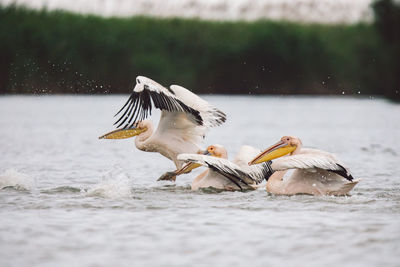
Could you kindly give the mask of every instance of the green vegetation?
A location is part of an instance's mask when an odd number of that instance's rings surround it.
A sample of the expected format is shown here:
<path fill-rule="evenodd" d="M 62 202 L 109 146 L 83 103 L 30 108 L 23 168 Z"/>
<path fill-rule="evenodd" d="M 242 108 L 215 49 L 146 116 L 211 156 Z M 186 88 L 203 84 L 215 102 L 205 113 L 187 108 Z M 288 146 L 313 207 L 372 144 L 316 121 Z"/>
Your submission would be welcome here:
<path fill-rule="evenodd" d="M 132 89 L 137 75 L 148 76 L 163 84 L 179 84 L 200 93 L 265 94 L 375 94 L 399 98 L 393 78 L 396 74 L 392 50 L 387 49 L 386 41 L 381 36 L 374 25 L 361 24 L 355 25 L 307 25 L 284 22 L 261 21 L 253 22 L 215 22 L 181 19 L 160 19 L 140 17 L 124 18 L 105 18 L 94 16 L 85 16 L 62 12 L 35 11 L 14 7 L 0 7 L 0 93 L 127 93 Z"/>
<path fill-rule="evenodd" d="M 378 78 L 382 81 L 382 85 L 384 89 L 385 95 L 393 99 L 400 101 L 400 3 L 396 4 L 391 0 L 381 0 L 374 2 L 373 7 L 375 14 L 375 26 L 379 34 L 383 41 L 383 46 L 379 48 L 385 53 L 382 53 L 383 60 L 385 64 L 384 68 L 379 71 L 380 77 Z"/>

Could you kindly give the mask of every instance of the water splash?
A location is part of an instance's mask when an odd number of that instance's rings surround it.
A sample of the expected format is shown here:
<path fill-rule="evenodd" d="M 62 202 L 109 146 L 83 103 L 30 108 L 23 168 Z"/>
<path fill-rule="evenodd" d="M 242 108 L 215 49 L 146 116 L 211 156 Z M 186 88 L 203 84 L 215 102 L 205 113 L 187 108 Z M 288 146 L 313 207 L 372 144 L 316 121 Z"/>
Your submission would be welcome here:
<path fill-rule="evenodd" d="M 35 185 L 35 179 L 14 169 L 7 169 L 5 172 L 0 175 L 0 189 L 11 187 L 17 190 L 24 191 L 28 191 L 34 189 Z"/>
<path fill-rule="evenodd" d="M 125 173 L 123 171 L 120 167 L 116 167 L 111 170 L 104 175 L 99 183 L 95 185 L 87 191 L 86 196 L 97 197 L 110 198 L 114 199 L 123 198 L 127 198 L 132 196 L 132 188 L 133 182 L 131 178 Z"/>

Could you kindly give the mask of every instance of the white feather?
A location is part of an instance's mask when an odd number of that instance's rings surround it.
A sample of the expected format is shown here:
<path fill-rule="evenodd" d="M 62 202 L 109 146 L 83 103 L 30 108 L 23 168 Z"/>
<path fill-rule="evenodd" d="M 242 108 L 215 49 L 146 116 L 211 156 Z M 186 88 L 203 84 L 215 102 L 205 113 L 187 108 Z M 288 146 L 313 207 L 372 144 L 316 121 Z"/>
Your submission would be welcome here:
<path fill-rule="evenodd" d="M 246 145 L 242 146 L 241 146 L 238 153 L 237 153 L 233 162 L 242 167 L 250 167 L 248 164 L 248 162 L 252 160 L 255 157 L 261 152 L 260 150 L 250 146 Z"/>
<path fill-rule="evenodd" d="M 224 122 L 226 118 L 224 114 L 212 105 L 187 89 L 181 86 L 177 85 L 171 85 L 170 87 L 174 92 L 177 98 L 190 107 L 200 112 L 200 116 L 202 117 L 204 126 L 208 128 L 211 127 L 217 126 Z"/>
<path fill-rule="evenodd" d="M 177 154 L 190 152 L 195 154 L 200 149 L 207 131 L 206 127 L 197 125 L 191 120 L 182 112 L 165 112 L 163 111 L 161 115 L 159 123 L 157 129 L 153 135 L 153 140 L 156 139 L 161 140 L 168 145 L 169 149 L 175 151 L 173 152 Z M 194 146 L 195 148 L 188 149 L 188 146 Z"/>
<path fill-rule="evenodd" d="M 147 86 L 149 90 L 160 93 L 161 92 L 170 97 L 175 98 L 171 92 L 169 92 L 169 90 L 160 84 L 149 78 L 142 76 L 137 76 L 136 80 L 136 84 L 133 91 L 138 93 L 143 91 L 145 85 Z"/>
<path fill-rule="evenodd" d="M 311 170 L 317 168 L 327 170 L 340 170 L 338 164 L 343 165 L 334 155 L 324 151 L 314 149 L 310 149 L 302 148 L 299 154 L 284 157 L 280 158 L 274 160 L 271 166 L 273 170 L 277 171 L 281 171 L 291 169 L 307 169 Z"/>

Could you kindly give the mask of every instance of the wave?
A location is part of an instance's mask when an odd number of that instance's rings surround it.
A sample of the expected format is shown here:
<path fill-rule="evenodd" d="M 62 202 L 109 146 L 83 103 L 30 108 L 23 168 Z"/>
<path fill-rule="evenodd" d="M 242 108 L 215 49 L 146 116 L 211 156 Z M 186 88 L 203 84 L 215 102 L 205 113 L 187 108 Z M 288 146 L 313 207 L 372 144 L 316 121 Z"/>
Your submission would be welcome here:
<path fill-rule="evenodd" d="M 43 190 L 42 189 L 41 193 L 48 194 L 52 194 L 69 193 L 80 193 L 84 191 L 84 189 L 78 187 L 68 186 L 61 186 L 57 187 Z"/>
<path fill-rule="evenodd" d="M 99 183 L 93 186 L 86 191 L 86 196 L 94 197 L 113 198 L 111 199 L 122 198 L 127 198 L 132 197 L 132 193 L 133 183 L 132 179 L 118 167 L 117 167 L 104 175 Z"/>
<path fill-rule="evenodd" d="M 0 189 L 11 188 L 21 191 L 29 191 L 35 188 L 35 179 L 29 176 L 14 169 L 8 169 L 0 175 Z"/>

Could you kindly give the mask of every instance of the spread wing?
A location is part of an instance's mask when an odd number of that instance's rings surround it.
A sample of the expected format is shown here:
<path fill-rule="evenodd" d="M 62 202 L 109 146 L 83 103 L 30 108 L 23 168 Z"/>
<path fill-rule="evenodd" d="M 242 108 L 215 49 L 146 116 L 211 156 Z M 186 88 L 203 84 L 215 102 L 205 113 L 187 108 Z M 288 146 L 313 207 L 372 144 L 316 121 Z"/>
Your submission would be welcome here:
<path fill-rule="evenodd" d="M 195 125 L 208 127 L 217 126 L 225 122 L 226 118 L 225 114 L 185 88 L 174 85 L 169 89 L 166 88 L 152 80 L 142 76 L 138 76 L 136 85 L 128 100 L 115 116 L 122 113 L 119 119 L 113 124 L 117 124 L 117 128 L 128 128 L 133 126 L 138 122 L 143 120 L 150 115 L 153 108 L 157 108 L 165 112 L 173 112 L 185 114 L 189 120 L 193 122 Z"/>
<path fill-rule="evenodd" d="M 203 123 L 199 124 L 194 121 L 191 116 L 181 112 L 162 111 L 161 117 L 156 131 L 153 135 L 159 140 L 167 140 L 166 144 L 170 150 L 177 154 L 186 153 L 196 153 L 200 148 L 206 134 L 209 128 L 222 124 L 226 119 L 225 114 L 204 100 L 188 90 L 180 86 L 172 85 L 170 90 L 174 93 L 176 98 L 180 99 L 182 103 L 184 103 L 190 108 L 199 112 L 199 115 Z"/>
<path fill-rule="evenodd" d="M 291 169 L 322 169 L 333 172 L 345 178 L 351 182 L 354 178 L 350 173 L 335 156 L 329 153 L 322 151 L 314 149 L 305 149 L 303 148 L 299 154 L 285 157 L 279 158 L 273 161 L 271 165 L 272 169 L 276 171 L 281 171 Z"/>
<path fill-rule="evenodd" d="M 192 162 L 200 164 L 209 168 L 219 173 L 227 178 L 237 185 L 241 188 L 240 184 L 248 185 L 261 183 L 266 177 L 269 177 L 272 172 L 269 162 L 253 166 L 248 166 L 248 168 L 244 168 L 226 159 L 203 155 L 197 154 L 181 154 L 178 156 L 178 160 L 182 160 L 188 162 Z"/>

